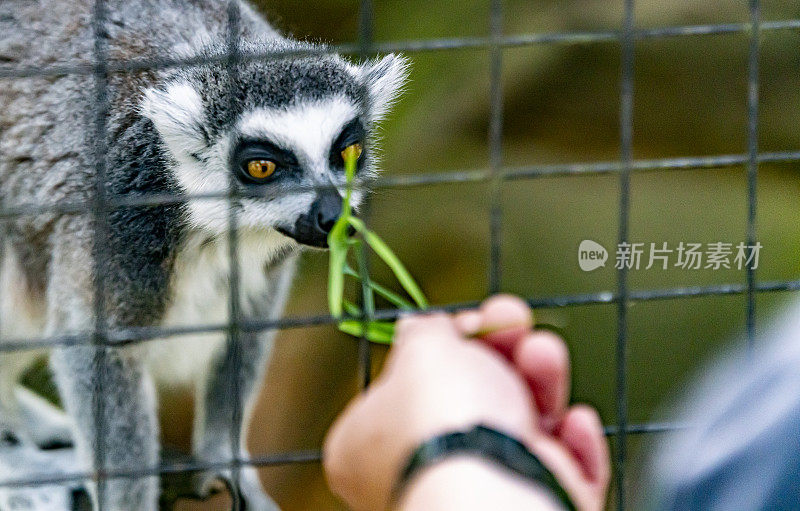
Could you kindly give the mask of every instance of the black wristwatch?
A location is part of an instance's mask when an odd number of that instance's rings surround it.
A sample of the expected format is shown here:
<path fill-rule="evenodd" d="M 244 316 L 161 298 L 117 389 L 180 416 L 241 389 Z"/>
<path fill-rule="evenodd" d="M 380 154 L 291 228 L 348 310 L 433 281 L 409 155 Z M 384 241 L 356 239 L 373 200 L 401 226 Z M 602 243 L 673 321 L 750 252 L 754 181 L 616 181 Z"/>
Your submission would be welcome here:
<path fill-rule="evenodd" d="M 561 504 L 569 511 L 576 511 L 575 506 L 566 492 L 553 475 L 534 454 L 529 451 L 520 441 L 501 432 L 483 425 L 479 425 L 468 431 L 453 432 L 440 435 L 423 442 L 413 453 L 401 474 L 393 493 L 393 501 L 397 502 L 405 486 L 421 469 L 454 455 L 473 455 L 490 461 L 512 472 L 546 487 Z"/>

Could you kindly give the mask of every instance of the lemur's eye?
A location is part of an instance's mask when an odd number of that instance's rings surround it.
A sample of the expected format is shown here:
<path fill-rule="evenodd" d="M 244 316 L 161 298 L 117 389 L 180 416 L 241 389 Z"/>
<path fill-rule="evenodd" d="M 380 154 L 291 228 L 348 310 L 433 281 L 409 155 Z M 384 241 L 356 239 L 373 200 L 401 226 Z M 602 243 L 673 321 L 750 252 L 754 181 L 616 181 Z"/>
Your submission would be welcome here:
<path fill-rule="evenodd" d="M 300 169 L 299 163 L 295 155 L 290 151 L 282 148 L 266 140 L 260 139 L 243 139 L 235 145 L 231 155 L 231 169 L 244 185 L 267 185 L 286 176 L 290 176 Z"/>
<path fill-rule="evenodd" d="M 270 177 L 276 171 L 276 165 L 273 161 L 267 160 L 250 160 L 247 164 L 247 171 L 250 177 L 257 179 L 264 179 Z"/>
<path fill-rule="evenodd" d="M 363 146 L 359 143 L 355 143 L 350 145 L 343 150 L 341 152 L 342 159 L 346 161 L 349 158 L 354 156 L 357 161 L 359 159 L 363 151 Z"/>

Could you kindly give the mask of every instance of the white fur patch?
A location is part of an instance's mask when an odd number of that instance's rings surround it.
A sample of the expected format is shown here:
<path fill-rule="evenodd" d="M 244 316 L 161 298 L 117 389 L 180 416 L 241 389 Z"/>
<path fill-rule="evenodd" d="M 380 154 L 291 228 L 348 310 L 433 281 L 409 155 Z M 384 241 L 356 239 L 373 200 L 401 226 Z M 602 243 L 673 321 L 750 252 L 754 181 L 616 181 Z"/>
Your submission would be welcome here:
<path fill-rule="evenodd" d="M 409 62 L 405 57 L 393 54 L 389 54 L 380 60 L 371 62 L 361 66 L 352 66 L 351 70 L 359 80 L 367 86 L 370 92 L 371 102 L 369 115 L 372 122 L 377 122 L 384 118 L 403 91 L 409 75 Z"/>
<path fill-rule="evenodd" d="M 177 82 L 169 85 L 165 91 L 154 89 L 147 90 L 140 106 L 140 113 L 153 122 L 160 135 L 178 161 L 190 161 L 192 153 L 200 152 L 204 147 L 202 136 L 200 130 L 204 121 L 204 116 L 202 100 L 199 93 L 189 84 L 184 82 Z"/>
<path fill-rule="evenodd" d="M 230 299 L 228 241 L 223 237 L 206 244 L 207 236 L 196 231 L 187 240 L 176 261 L 170 304 L 166 312 L 162 325 L 168 327 L 226 324 L 229 320 L 229 309 Z M 225 332 L 213 332 L 153 341 L 152 349 L 148 349 L 148 364 L 155 378 L 162 381 L 184 384 L 192 383 L 198 377 L 203 375 L 214 353 L 224 346 Z M 238 234 L 238 253 L 240 301 L 245 315 L 253 314 L 247 309 L 248 297 L 259 296 L 271 287 L 264 269 L 282 251 L 287 249 L 288 239 L 272 230 L 244 230 Z"/>

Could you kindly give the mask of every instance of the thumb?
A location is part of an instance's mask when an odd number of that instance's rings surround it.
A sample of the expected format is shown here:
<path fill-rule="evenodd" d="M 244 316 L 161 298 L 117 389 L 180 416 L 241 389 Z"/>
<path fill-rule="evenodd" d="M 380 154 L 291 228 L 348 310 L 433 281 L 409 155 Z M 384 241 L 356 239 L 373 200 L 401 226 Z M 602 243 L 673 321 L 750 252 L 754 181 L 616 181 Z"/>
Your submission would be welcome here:
<path fill-rule="evenodd" d="M 402 348 L 409 344 L 424 343 L 428 345 L 434 344 L 447 343 L 462 339 L 462 336 L 458 330 L 451 316 L 443 313 L 434 313 L 432 314 L 419 314 L 401 319 L 396 323 L 394 342 L 395 347 Z"/>
<path fill-rule="evenodd" d="M 393 346 L 386 361 L 385 368 L 387 375 L 391 373 L 399 360 L 418 359 L 417 361 L 437 359 L 438 354 L 451 348 L 457 343 L 463 341 L 463 337 L 457 329 L 451 316 L 443 313 L 435 313 L 433 314 L 419 314 L 401 319 L 396 324 Z"/>

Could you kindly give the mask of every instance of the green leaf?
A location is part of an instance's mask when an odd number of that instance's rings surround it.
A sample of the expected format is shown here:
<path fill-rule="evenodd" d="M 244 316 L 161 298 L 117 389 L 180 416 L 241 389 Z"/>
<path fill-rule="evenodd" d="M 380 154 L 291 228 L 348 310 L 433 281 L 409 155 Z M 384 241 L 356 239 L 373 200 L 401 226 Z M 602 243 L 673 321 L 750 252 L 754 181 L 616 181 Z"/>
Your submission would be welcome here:
<path fill-rule="evenodd" d="M 341 216 L 328 235 L 328 243 L 330 252 L 329 259 L 328 302 L 330 313 L 335 317 L 340 317 L 342 314 L 342 303 L 344 292 L 344 268 L 346 263 L 349 246 L 346 239 L 347 233 L 347 217 Z"/>
<path fill-rule="evenodd" d="M 328 236 L 328 244 L 330 252 L 329 258 L 328 301 L 330 313 L 335 317 L 341 317 L 343 309 L 344 281 L 344 268 L 346 264 L 348 250 L 352 245 L 352 240 L 347 233 L 351 211 L 350 199 L 352 184 L 355 173 L 356 158 L 350 156 L 346 161 L 347 186 L 346 195 L 343 201 L 341 214 Z"/>
<path fill-rule="evenodd" d="M 363 321 L 353 320 L 347 320 L 339 323 L 339 329 L 343 332 L 356 337 L 363 337 L 372 342 L 384 344 L 391 344 L 394 336 L 394 324 L 390 322 L 380 321 L 374 321 L 367 323 L 366 333 Z"/>
<path fill-rule="evenodd" d="M 349 222 L 354 228 L 364 236 L 364 239 L 375 252 L 390 268 L 393 272 L 401 285 L 416 303 L 418 307 L 424 309 L 428 307 L 428 303 L 423 293 L 411 275 L 400 260 L 378 235 L 366 228 L 364 222 L 359 219 L 354 217 L 350 217 Z"/>
<path fill-rule="evenodd" d="M 416 308 L 413 304 L 398 294 L 391 290 L 371 280 L 370 280 L 369 285 L 375 292 L 397 307 L 404 310 L 412 310 Z M 345 275 L 360 279 L 360 277 L 353 269 L 346 265 L 344 271 Z"/>
<path fill-rule="evenodd" d="M 359 269 L 359 273 L 361 281 L 362 295 L 362 302 L 367 319 L 371 320 L 374 316 L 375 311 L 374 296 L 374 292 L 371 286 L 370 287 L 371 280 L 368 273 L 367 254 L 362 245 L 359 245 L 357 249 L 357 260 Z"/>
<path fill-rule="evenodd" d="M 350 316 L 358 318 L 362 317 L 362 312 L 360 308 L 356 305 L 348 300 L 344 300 L 343 303 L 344 311 Z"/>
<path fill-rule="evenodd" d="M 351 151 L 345 155 L 345 165 L 346 187 L 346 191 L 343 203 L 343 211 L 346 211 L 348 217 L 350 216 L 351 210 L 351 203 L 352 187 L 355 177 L 356 167 L 358 156 L 355 152 Z"/>

